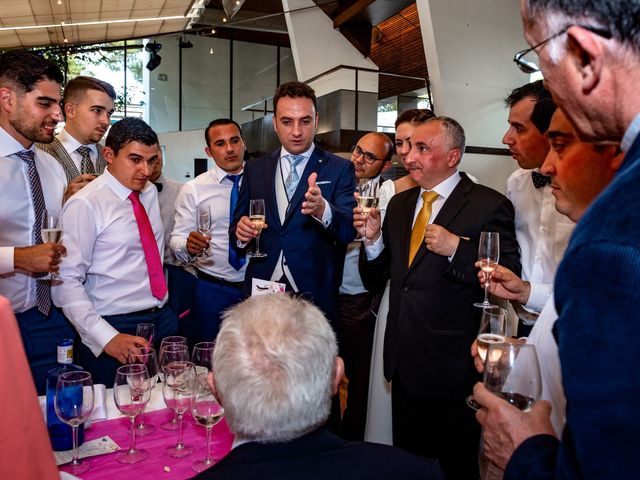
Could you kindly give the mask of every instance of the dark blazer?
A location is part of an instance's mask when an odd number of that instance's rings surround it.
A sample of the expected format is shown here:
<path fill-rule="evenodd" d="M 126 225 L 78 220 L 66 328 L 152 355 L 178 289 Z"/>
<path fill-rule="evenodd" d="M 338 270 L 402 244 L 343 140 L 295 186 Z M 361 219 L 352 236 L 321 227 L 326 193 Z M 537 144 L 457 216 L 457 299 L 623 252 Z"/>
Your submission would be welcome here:
<path fill-rule="evenodd" d="M 242 216 L 249 215 L 250 199 L 265 199 L 267 228 L 261 232 L 260 249 L 268 254 L 266 258 L 252 258 L 248 265 L 245 277 L 245 293 L 250 295 L 252 278 L 270 279 L 282 251 L 300 292 L 305 294 L 331 319 L 336 318 L 338 288 L 341 282 L 346 246 L 355 236 L 353 225 L 353 208 L 357 205 L 353 195 L 355 188 L 355 176 L 353 163 L 315 147 L 292 198 L 284 223 L 280 222 L 276 198 L 275 182 L 282 179 L 276 179 L 276 169 L 281 150 L 246 163 L 234 219 L 230 227 L 230 241 L 236 245 L 236 224 Z M 317 182 L 323 196 L 328 202 L 332 211 L 332 222 L 326 229 L 318 220 L 300 212 L 308 186 L 308 177 L 313 172 L 317 173 Z"/>
<path fill-rule="evenodd" d="M 81 174 L 81 173 L 60 141 L 56 137 L 51 144 L 42 144 L 38 143 L 37 147 L 43 150 L 51 155 L 60 163 L 64 170 L 68 182 Z M 107 163 L 102 154 L 103 146 L 100 144 L 96 144 L 98 155 L 96 163 L 96 172 L 100 174 L 103 172 L 107 165 Z"/>
<path fill-rule="evenodd" d="M 369 443 L 345 441 L 322 428 L 289 442 L 264 444 L 253 442 L 241 445 L 234 449 L 224 458 L 208 470 L 193 478 L 203 480 L 229 479 L 234 480 L 260 479 L 351 480 L 359 479 L 376 480 L 391 480 L 412 479 L 441 480 L 443 476 L 439 466 L 427 460 L 388 446 Z"/>
<path fill-rule="evenodd" d="M 477 334 L 481 310 L 472 304 L 483 300 L 483 292 L 479 284 L 476 266 L 479 236 L 482 231 L 499 231 L 501 249 L 500 262 L 519 275 L 521 270 L 517 243 L 515 238 L 513 206 L 507 198 L 490 188 L 473 183 L 463 172 L 462 177 L 433 222 L 462 237 L 452 261 L 427 250 L 423 241 L 410 268 L 407 264 L 413 216 L 420 189 L 416 187 L 396 195 L 390 201 L 383 226 L 384 251 L 376 258 L 368 263 L 363 255 L 360 264 L 365 287 L 370 288 L 391 278 L 390 301 L 384 347 L 384 363 L 385 377 L 390 380 L 395 375 L 399 376 L 404 387 L 415 396 L 436 399 L 459 399 L 470 392 L 478 376 L 473 364 L 469 349 Z"/>

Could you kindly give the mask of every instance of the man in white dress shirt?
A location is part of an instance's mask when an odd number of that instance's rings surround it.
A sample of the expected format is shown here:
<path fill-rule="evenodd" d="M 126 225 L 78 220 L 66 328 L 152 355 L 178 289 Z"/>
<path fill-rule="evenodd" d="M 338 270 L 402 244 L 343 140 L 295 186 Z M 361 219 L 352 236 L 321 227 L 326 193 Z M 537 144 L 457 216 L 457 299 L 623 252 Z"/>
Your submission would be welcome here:
<path fill-rule="evenodd" d="M 175 207 L 175 203 L 183 184 L 165 177 L 162 172 L 164 161 L 162 148 L 158 148 L 158 159 L 153 170 L 149 181 L 153 183 L 158 192 L 158 197 L 160 213 L 164 228 L 164 253 L 163 260 L 165 265 L 170 264 L 175 264 L 176 260 L 171 250 L 169 243 L 170 237 L 174 227 Z"/>
<path fill-rule="evenodd" d="M 171 238 L 171 247 L 177 259 L 194 265 L 199 279 L 196 285 L 190 324 L 186 333 L 191 342 L 215 340 L 218 331 L 221 313 L 227 308 L 237 303 L 243 296 L 242 289 L 246 267 L 244 252 L 229 242 L 229 226 L 236 204 L 244 166 L 245 145 L 239 125 L 233 120 L 222 118 L 211 121 L 205 131 L 206 153 L 214 162 L 211 169 L 185 184 L 176 202 L 175 226 Z M 198 211 L 202 208 L 209 208 L 211 227 L 209 234 L 198 233 L 197 225 Z"/>
<path fill-rule="evenodd" d="M 163 249 L 163 230 L 155 187 L 148 181 L 158 156 L 158 139 L 154 131 L 141 119 L 126 118 L 113 125 L 107 137 L 104 153 L 108 166 L 103 174 L 70 198 L 65 205 L 63 214 L 64 228 L 62 243 L 67 247 L 68 255 L 64 259 L 60 269 L 61 283 L 52 287 L 53 299 L 76 328 L 82 340 L 79 362 L 84 368 L 92 373 L 95 383 L 110 384 L 120 363 L 126 362 L 130 350 L 148 345 L 144 338 L 135 336 L 137 323 L 151 322 L 155 324 L 156 341 L 177 331 L 177 317 L 166 304 L 168 297 L 160 253 Z"/>
<path fill-rule="evenodd" d="M 55 65 L 30 52 L 14 50 L 0 55 L 0 206 L 0 294 L 10 300 L 19 325 L 25 349 L 37 390 L 44 393 L 46 372 L 56 365 L 56 346 L 58 338 L 73 338 L 74 330 L 58 309 L 52 306 L 48 281 L 37 280 L 37 275 L 57 270 L 65 247 L 55 243 L 43 243 L 40 230 L 41 215 L 44 209 L 61 209 L 66 183 L 63 170 L 57 162 L 47 154 L 35 148 L 33 142 L 52 142 L 55 126 L 62 118 L 60 107 L 62 74 Z"/>
<path fill-rule="evenodd" d="M 105 169 L 106 162 L 102 153 L 103 146 L 98 143 L 105 134 L 110 124 L 110 118 L 114 111 L 114 103 L 116 96 L 114 88 L 108 83 L 93 77 L 78 76 L 68 82 L 65 87 L 63 97 L 63 105 L 65 116 L 65 126 L 52 143 L 38 144 L 38 148 L 41 148 L 58 160 L 65 172 L 69 186 L 67 195 L 71 195 L 86 185 Z"/>
<path fill-rule="evenodd" d="M 545 135 L 556 106 L 549 91 L 544 88 L 542 80 L 515 89 L 505 101 L 510 108 L 508 121 L 509 127 L 502 140 L 520 166 L 508 179 L 506 195 L 514 204 L 516 233 L 520 249 L 522 268 L 522 279 L 530 283 L 531 291 L 528 302 L 524 305 L 513 300 L 512 304 L 519 318 L 518 336 L 527 336 L 544 305 L 553 291 L 553 281 L 559 262 L 563 256 L 575 223 L 556 210 L 549 177 L 541 174 L 540 169 L 549 151 L 549 143 Z"/>

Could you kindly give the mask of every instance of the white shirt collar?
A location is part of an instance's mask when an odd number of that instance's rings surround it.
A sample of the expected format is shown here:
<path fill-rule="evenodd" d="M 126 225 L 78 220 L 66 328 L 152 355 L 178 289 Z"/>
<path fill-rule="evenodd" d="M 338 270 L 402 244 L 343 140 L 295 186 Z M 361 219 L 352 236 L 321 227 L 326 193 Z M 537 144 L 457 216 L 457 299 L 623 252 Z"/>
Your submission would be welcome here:
<path fill-rule="evenodd" d="M 308 160 L 314 151 L 315 145 L 312 141 L 310 148 L 301 154 L 299 154 L 306 158 L 304 160 Z M 280 158 L 283 158 L 292 154 L 286 150 L 284 146 L 282 146 L 281 149 Z"/>
<path fill-rule="evenodd" d="M 5 130 L 0 126 L 0 157 L 7 157 L 21 151 L 28 150 L 34 150 L 34 146 L 33 144 L 27 149 L 17 140 Z"/>
<path fill-rule="evenodd" d="M 97 156 L 97 148 L 95 144 L 82 144 L 65 129 L 64 129 L 59 133 L 57 137 L 60 142 L 68 152 L 75 152 L 80 146 L 84 146 L 90 149 L 93 154 Z"/>
<path fill-rule="evenodd" d="M 220 167 L 219 167 L 215 161 L 213 161 L 213 167 L 209 171 L 215 182 L 221 184 L 227 175 L 230 175 L 229 173 L 224 170 Z M 230 174 L 232 175 L 238 175 L 243 173 L 244 167 L 244 161 L 243 163 L 243 168 L 239 172 L 235 174 Z"/>
<path fill-rule="evenodd" d="M 640 112 L 633 120 L 625 132 L 622 138 L 621 143 L 621 150 L 626 153 L 627 153 L 636 139 L 640 133 Z"/>
<path fill-rule="evenodd" d="M 125 186 L 109 172 L 109 166 L 107 166 L 104 171 L 102 175 L 104 177 L 104 181 L 107 185 L 116 195 L 120 200 L 124 201 L 128 198 L 132 191 L 132 190 Z M 148 180 L 144 187 L 140 192 L 141 195 L 143 195 L 151 188 L 155 188 L 155 186 L 150 182 Z"/>
<path fill-rule="evenodd" d="M 420 193 L 420 197 L 423 192 L 430 191 L 435 191 L 438 195 L 446 200 L 451 194 L 461 179 L 460 172 L 456 171 L 449 177 L 437 185 L 433 189 L 427 190 L 421 187 Z"/>

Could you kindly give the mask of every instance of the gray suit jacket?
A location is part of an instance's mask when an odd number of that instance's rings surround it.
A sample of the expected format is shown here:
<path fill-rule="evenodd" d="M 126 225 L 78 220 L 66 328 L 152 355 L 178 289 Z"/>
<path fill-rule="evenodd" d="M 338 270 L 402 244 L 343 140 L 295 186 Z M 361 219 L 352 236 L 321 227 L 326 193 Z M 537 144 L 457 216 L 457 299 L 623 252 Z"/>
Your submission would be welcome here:
<path fill-rule="evenodd" d="M 68 182 L 81 174 L 81 173 L 62 144 L 56 136 L 51 144 L 45 144 L 37 143 L 36 146 L 54 157 L 60 163 L 64 170 Z M 96 172 L 100 174 L 103 172 L 107 165 L 106 161 L 102 154 L 103 146 L 100 144 L 96 144 L 98 154 L 98 158 L 96 164 Z"/>

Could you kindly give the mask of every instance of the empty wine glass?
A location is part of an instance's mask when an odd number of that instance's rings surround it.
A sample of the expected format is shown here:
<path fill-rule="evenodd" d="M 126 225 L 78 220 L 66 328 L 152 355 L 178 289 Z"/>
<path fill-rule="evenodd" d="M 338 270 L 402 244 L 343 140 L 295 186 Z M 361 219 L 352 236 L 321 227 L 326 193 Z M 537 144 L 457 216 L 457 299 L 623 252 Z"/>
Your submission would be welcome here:
<path fill-rule="evenodd" d="M 164 375 L 166 365 L 174 362 L 189 361 L 189 355 L 186 344 L 181 343 L 165 342 L 161 348 L 160 359 L 160 367 Z M 172 419 L 161 424 L 161 428 L 171 431 L 174 431 L 178 429 L 178 419 L 176 413 Z"/>
<path fill-rule="evenodd" d="M 90 462 L 78 460 L 78 427 L 91 416 L 94 405 L 94 391 L 91 373 L 84 371 L 71 371 L 60 374 L 57 382 L 54 403 L 55 412 L 61 421 L 71 426 L 72 430 L 73 452 L 73 459 L 63 470 L 73 475 L 79 475 L 90 469 Z"/>
<path fill-rule="evenodd" d="M 213 354 L 215 342 L 199 342 L 194 347 L 191 360 L 194 364 L 196 369 L 196 374 L 207 373 L 211 371 Z"/>
<path fill-rule="evenodd" d="M 135 418 L 143 412 L 150 400 L 151 384 L 148 371 L 145 365 L 139 364 L 129 364 L 120 366 L 117 370 L 114 385 L 114 398 L 115 404 L 120 412 L 130 418 L 131 422 L 131 444 L 129 450 L 116 455 L 116 460 L 121 463 L 130 464 L 141 462 L 148 457 L 148 452 L 143 449 L 136 449 Z"/>
<path fill-rule="evenodd" d="M 496 269 L 499 259 L 500 253 L 499 232 L 481 232 L 479 241 L 478 260 L 481 264 L 481 270 L 483 271 L 485 278 L 485 288 L 484 301 L 473 303 L 474 306 L 482 308 L 492 306 L 488 299 L 488 291 L 492 272 Z"/>
<path fill-rule="evenodd" d="M 257 238 L 256 236 L 255 250 L 249 254 L 252 257 L 261 258 L 267 256 L 267 253 L 260 252 L 259 245 L 261 231 L 265 222 L 265 203 L 263 199 L 252 199 L 250 202 L 250 219 L 258 231 Z"/>
<path fill-rule="evenodd" d="M 207 436 L 206 457 L 203 459 L 195 461 L 192 466 L 196 472 L 201 472 L 207 469 L 217 461 L 211 454 L 211 443 L 212 427 L 218 423 L 222 418 L 224 414 L 224 410 L 214 395 L 207 381 L 208 374 L 198 374 L 195 381 L 194 393 L 192 397 L 191 408 L 191 412 L 196 422 L 205 427 Z"/>
<path fill-rule="evenodd" d="M 157 382 L 159 371 L 159 365 L 155 349 L 152 346 L 135 351 L 129 353 L 129 364 L 140 364 L 146 367 L 149 375 L 150 383 L 150 388 L 153 389 Z M 144 423 L 143 414 L 142 412 L 140 415 L 140 423 L 135 427 L 136 435 L 141 436 L 147 435 L 156 432 L 156 426 Z"/>
<path fill-rule="evenodd" d="M 358 182 L 358 190 L 359 194 L 358 199 L 358 206 L 360 207 L 365 218 L 364 225 L 365 234 L 362 239 L 366 238 L 366 229 L 367 221 L 371 208 L 377 208 L 379 201 L 379 190 L 380 182 L 374 180 L 369 178 L 361 178 Z"/>
<path fill-rule="evenodd" d="M 195 369 L 192 362 L 185 361 L 171 362 L 165 366 L 165 377 L 163 387 L 163 397 L 168 408 L 172 409 L 177 414 L 178 428 L 178 439 L 177 444 L 166 448 L 165 453 L 169 456 L 175 458 L 180 458 L 189 455 L 193 452 L 193 446 L 183 443 L 183 414 L 190 408 L 191 398 L 193 394 L 195 378 Z"/>
<path fill-rule="evenodd" d="M 142 337 L 148 342 L 150 347 L 152 347 L 155 345 L 153 344 L 155 333 L 155 323 L 138 323 L 136 329 L 136 336 Z"/>
<path fill-rule="evenodd" d="M 505 309 L 496 306 L 484 307 L 477 336 L 477 346 L 478 354 L 483 362 L 486 360 L 486 355 L 489 344 L 495 344 L 504 343 L 506 339 L 506 333 L 505 333 L 507 313 Z"/>
<path fill-rule="evenodd" d="M 197 207 L 197 215 L 196 219 L 197 225 L 197 232 L 209 239 L 211 238 L 210 228 L 211 230 L 211 215 L 210 208 L 209 204 L 199 204 Z M 196 256 L 203 256 L 207 250 L 205 249 Z"/>
<path fill-rule="evenodd" d="M 62 211 L 58 209 L 44 209 L 42 213 L 41 224 L 41 228 L 40 230 L 43 243 L 59 243 L 62 233 Z M 39 280 L 56 280 L 60 278 L 57 272 L 51 272 L 47 275 L 38 277 Z"/>

